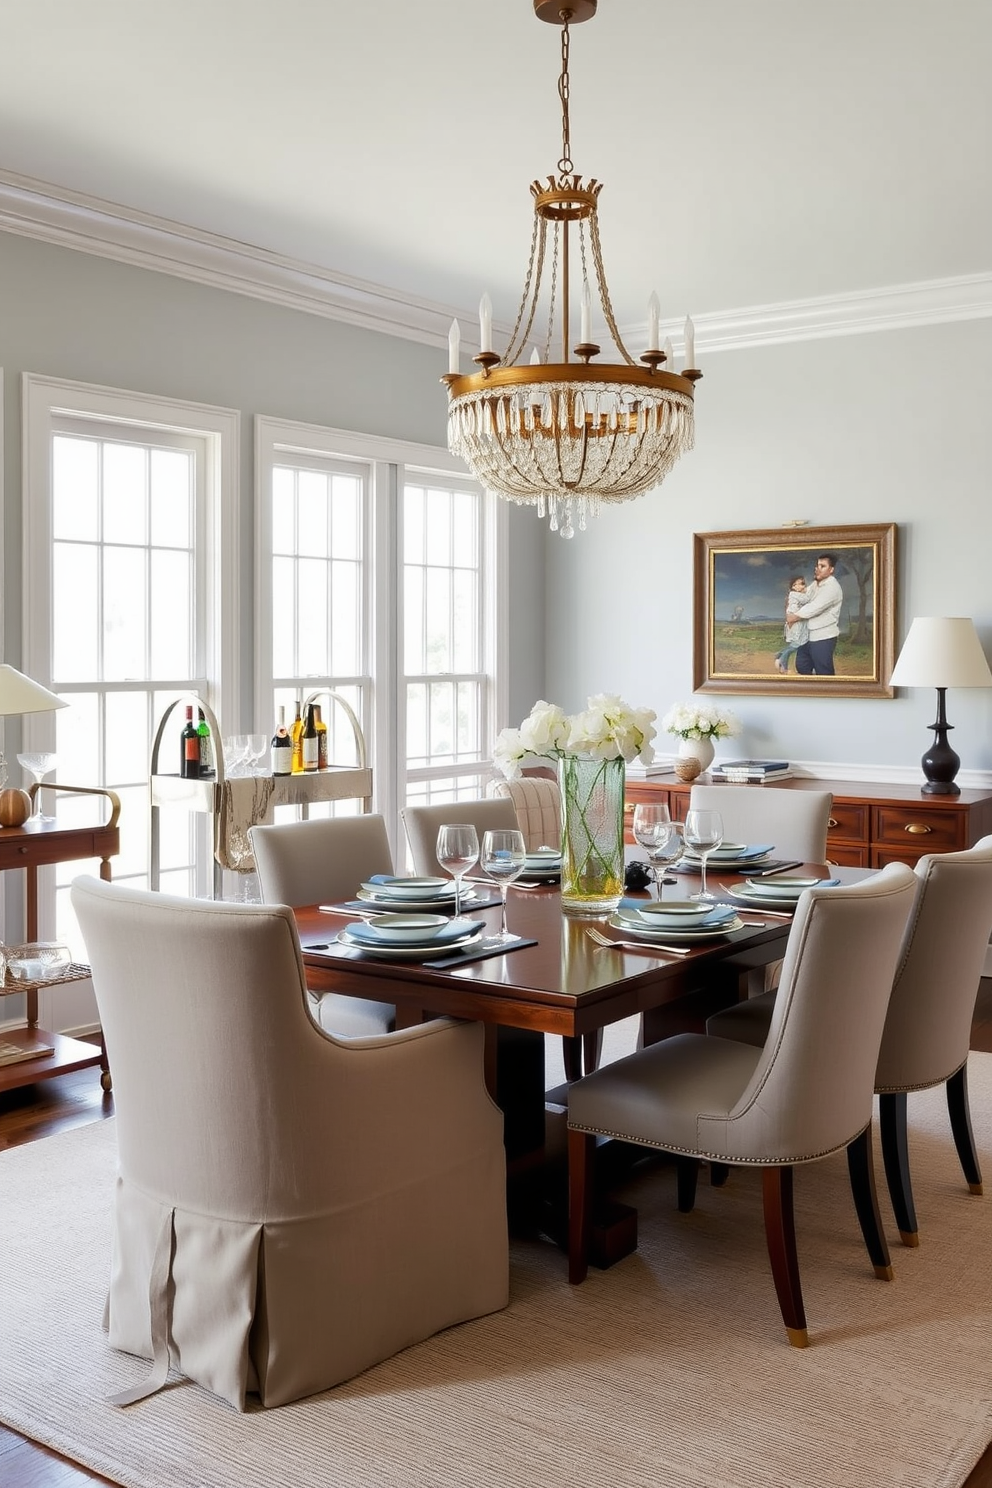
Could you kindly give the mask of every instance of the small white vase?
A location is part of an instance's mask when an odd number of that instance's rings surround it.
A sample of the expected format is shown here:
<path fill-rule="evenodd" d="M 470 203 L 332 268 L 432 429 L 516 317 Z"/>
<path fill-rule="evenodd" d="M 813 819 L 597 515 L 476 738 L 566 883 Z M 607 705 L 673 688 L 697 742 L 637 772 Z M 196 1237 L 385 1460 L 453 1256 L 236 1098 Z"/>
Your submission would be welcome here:
<path fill-rule="evenodd" d="M 708 768 L 713 761 L 715 754 L 715 747 L 710 737 L 695 739 L 684 739 L 680 740 L 677 751 L 678 759 L 695 759 L 699 761 L 700 773 Z"/>

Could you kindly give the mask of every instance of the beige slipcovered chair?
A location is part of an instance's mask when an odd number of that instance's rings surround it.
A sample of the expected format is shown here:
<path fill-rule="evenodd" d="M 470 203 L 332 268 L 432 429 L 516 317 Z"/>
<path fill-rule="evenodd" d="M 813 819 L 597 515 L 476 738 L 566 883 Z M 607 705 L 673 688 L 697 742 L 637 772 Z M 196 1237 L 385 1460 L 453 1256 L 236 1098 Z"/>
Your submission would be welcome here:
<path fill-rule="evenodd" d="M 484 1088 L 482 1025 L 443 1019 L 361 1040 L 340 1040 L 318 1028 L 308 1013 L 299 940 L 290 908 L 181 899 L 83 877 L 73 881 L 72 902 L 84 938 L 114 1077 L 119 1151 L 107 1320 L 112 1347 L 154 1361 L 150 1377 L 114 1400 L 125 1405 L 163 1385 L 170 1365 L 242 1411 L 249 1393 L 273 1407 L 326 1389 L 446 1327 L 500 1309 L 509 1300 L 503 1119 Z"/>
<path fill-rule="evenodd" d="M 920 892 L 905 937 L 888 1008 L 875 1078 L 885 1172 L 896 1221 L 904 1245 L 918 1245 L 918 1228 L 911 1184 L 907 1132 L 907 1092 L 945 1083 L 953 1139 L 970 1192 L 982 1194 L 982 1178 L 971 1128 L 967 1091 L 967 1063 L 974 1008 L 992 928 L 992 839 L 991 835 L 966 851 L 921 857 L 914 869 Z M 708 1019 L 707 1033 L 763 1046 L 773 1019 L 775 992 L 750 999 Z"/>
<path fill-rule="evenodd" d="M 832 795 L 829 791 L 786 789 L 760 785 L 693 784 L 690 791 L 690 809 L 713 809 L 720 813 L 727 841 L 751 843 L 766 842 L 773 843 L 777 857 L 819 864 L 826 862 L 826 846 Z"/>
<path fill-rule="evenodd" d="M 334 903 L 353 898 L 361 882 L 375 873 L 393 873 L 393 864 L 384 818 L 376 813 L 347 817 L 325 818 L 250 827 L 249 832 L 263 902 L 297 907 L 319 903 Z M 343 1037 L 360 1037 L 391 1030 L 395 1025 L 394 1005 L 335 993 L 309 994 L 311 1013 L 324 1029 Z"/>
<path fill-rule="evenodd" d="M 543 846 L 559 849 L 561 838 L 561 794 L 556 781 L 541 777 L 523 776 L 514 780 L 494 780 L 487 786 L 487 795 L 492 798 L 509 800 L 513 803 L 519 828 L 523 834 L 527 851 L 534 851 Z"/>
<path fill-rule="evenodd" d="M 648 1046 L 578 1081 L 569 1089 L 569 1280 L 580 1283 L 586 1275 L 591 1208 L 589 1170 L 597 1136 L 606 1135 L 677 1154 L 680 1210 L 693 1208 L 698 1161 L 762 1168 L 766 1236 L 778 1300 L 791 1344 L 804 1347 L 808 1340 L 795 1239 L 792 1196 L 794 1167 L 846 1148 L 860 1224 L 876 1275 L 891 1276 L 889 1256 L 880 1224 L 872 1168 L 870 1131 L 874 1076 L 889 995 L 903 932 L 915 898 L 916 879 L 905 865 L 894 864 L 856 885 L 808 890 L 801 896 L 790 932 L 770 1034 L 763 1049 L 706 1035 L 682 1034 Z"/>
<path fill-rule="evenodd" d="M 444 875 L 445 871 L 438 862 L 436 852 L 438 830 L 444 824 L 465 823 L 475 825 L 481 846 L 484 831 L 491 829 L 516 829 L 518 825 L 514 804 L 509 799 L 471 799 L 434 805 L 408 806 L 400 810 L 411 852 L 415 875 Z"/>

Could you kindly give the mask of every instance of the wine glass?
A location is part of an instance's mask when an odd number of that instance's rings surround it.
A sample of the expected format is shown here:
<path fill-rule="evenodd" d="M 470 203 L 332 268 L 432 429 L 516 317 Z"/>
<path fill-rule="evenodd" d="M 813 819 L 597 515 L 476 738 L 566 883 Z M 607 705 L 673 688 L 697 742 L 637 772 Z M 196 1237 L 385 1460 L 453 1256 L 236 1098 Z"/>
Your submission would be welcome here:
<path fill-rule="evenodd" d="M 656 849 L 654 858 L 656 875 L 660 871 L 658 879 L 658 899 L 662 900 L 662 886 L 668 869 L 675 865 L 682 858 L 685 847 L 683 835 L 683 824 L 679 822 L 673 822 L 671 835 L 663 846 Z"/>
<path fill-rule="evenodd" d="M 223 743 L 225 772 L 228 778 L 235 778 L 244 774 L 248 751 L 248 735 L 236 734 L 228 737 Z"/>
<path fill-rule="evenodd" d="M 17 754 L 18 762 L 24 770 L 34 777 L 34 782 L 39 786 L 45 775 L 56 767 L 56 754 L 52 752 L 26 752 Z M 25 824 L 38 824 L 55 819 L 42 813 L 40 791 L 35 794 L 35 802 L 33 812 Z"/>
<path fill-rule="evenodd" d="M 700 858 L 701 866 L 701 887 L 699 892 L 689 896 L 695 900 L 715 900 L 715 896 L 707 891 L 706 866 L 708 855 L 722 844 L 724 833 L 722 818 L 718 812 L 711 810 L 690 809 L 686 816 L 684 835 L 685 846 Z"/>
<path fill-rule="evenodd" d="M 443 825 L 439 828 L 435 853 L 439 864 L 455 879 L 455 911 L 456 917 L 460 914 L 461 902 L 461 878 L 479 858 L 479 842 L 476 828 L 473 824 L 456 823 Z"/>
<path fill-rule="evenodd" d="M 268 737 L 263 734 L 252 734 L 246 736 L 246 773 L 253 776 L 259 774 L 259 764 L 268 747 Z"/>
<path fill-rule="evenodd" d="M 484 833 L 480 864 L 484 871 L 498 883 L 501 894 L 501 925 L 499 933 L 490 939 L 505 942 L 514 939 L 507 930 L 506 915 L 507 891 L 509 884 L 519 876 L 526 864 L 526 848 L 522 831 L 510 829 L 490 829 Z"/>
<path fill-rule="evenodd" d="M 647 852 L 657 887 L 657 896 L 660 901 L 662 894 L 662 878 L 660 853 L 673 835 L 674 828 L 667 803 L 638 803 L 635 807 L 632 824 L 632 833 L 636 842 Z"/>

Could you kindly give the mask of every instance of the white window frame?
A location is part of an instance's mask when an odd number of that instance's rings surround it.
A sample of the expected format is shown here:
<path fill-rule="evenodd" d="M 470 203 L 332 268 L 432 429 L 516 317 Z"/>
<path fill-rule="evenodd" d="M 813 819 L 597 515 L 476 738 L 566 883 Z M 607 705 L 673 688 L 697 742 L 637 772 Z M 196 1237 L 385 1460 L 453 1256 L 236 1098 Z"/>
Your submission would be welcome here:
<path fill-rule="evenodd" d="M 273 596 L 271 579 L 272 471 L 282 458 L 310 454 L 360 463 L 368 467 L 371 512 L 368 531 L 371 583 L 369 664 L 372 678 L 368 717 L 361 720 L 370 748 L 376 809 L 384 815 L 395 850 L 398 813 L 405 789 L 406 756 L 397 746 L 405 737 L 405 687 L 398 643 L 402 618 L 403 565 L 399 497 L 406 481 L 428 483 L 432 474 L 474 486 L 461 461 L 442 448 L 262 415 L 255 415 L 255 659 L 255 694 L 258 709 L 271 698 L 273 688 L 271 642 Z M 491 586 L 482 601 L 493 622 L 487 628 L 485 668 L 493 679 L 488 711 L 494 735 L 506 722 L 509 689 L 505 666 L 508 654 L 508 527 L 506 504 L 490 493 L 485 500 L 486 545 L 492 561 L 486 564 L 485 581 Z M 256 718 L 256 727 L 271 727 L 271 718 Z"/>

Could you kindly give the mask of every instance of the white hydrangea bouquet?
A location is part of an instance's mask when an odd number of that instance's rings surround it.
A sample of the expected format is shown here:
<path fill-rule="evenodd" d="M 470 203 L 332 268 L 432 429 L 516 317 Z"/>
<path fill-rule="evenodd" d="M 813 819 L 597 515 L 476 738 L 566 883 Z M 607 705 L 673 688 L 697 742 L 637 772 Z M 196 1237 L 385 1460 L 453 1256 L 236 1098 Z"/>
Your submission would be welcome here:
<path fill-rule="evenodd" d="M 557 760 L 569 756 L 581 756 L 595 760 L 623 760 L 628 763 L 639 757 L 645 764 L 653 760 L 654 721 L 658 715 L 652 710 L 632 708 L 617 695 L 599 694 L 588 698 L 585 711 L 567 716 L 560 707 L 542 700 L 537 702 L 519 728 L 505 728 L 498 735 L 494 750 L 494 762 L 508 779 L 520 776 L 522 763 L 529 757 Z"/>
<path fill-rule="evenodd" d="M 666 732 L 685 740 L 713 739 L 736 736 L 741 730 L 740 721 L 732 711 L 695 703 L 680 702 L 673 705 L 664 716 L 661 727 Z"/>
<path fill-rule="evenodd" d="M 633 709 L 617 695 L 601 694 L 588 698 L 585 711 L 569 716 L 559 706 L 540 700 L 519 728 L 502 729 L 494 750 L 494 762 L 509 779 L 520 775 L 523 761 L 538 758 L 557 762 L 562 802 L 562 840 L 561 901 L 564 912 L 603 914 L 616 909 L 624 889 L 624 765 L 638 757 L 648 764 L 653 758 L 654 710 Z"/>

